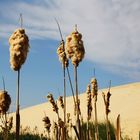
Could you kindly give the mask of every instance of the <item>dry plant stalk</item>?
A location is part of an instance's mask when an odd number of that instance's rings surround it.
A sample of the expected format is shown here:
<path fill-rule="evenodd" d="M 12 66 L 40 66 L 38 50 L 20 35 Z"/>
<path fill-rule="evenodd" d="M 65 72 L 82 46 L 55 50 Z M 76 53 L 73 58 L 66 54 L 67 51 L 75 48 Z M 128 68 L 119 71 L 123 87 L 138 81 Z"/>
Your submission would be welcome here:
<path fill-rule="evenodd" d="M 20 74 L 20 69 L 21 67 L 24 63 L 27 57 L 27 56 L 29 49 L 29 41 L 28 37 L 25 33 L 25 31 L 22 27 L 22 14 L 20 14 L 21 26 L 21 28 L 15 30 L 13 34 L 11 35 L 9 39 L 10 49 L 10 64 L 12 69 L 16 71 L 18 71 L 17 86 L 17 95 L 16 116 L 16 140 L 19 140 L 20 122 L 20 118 L 19 107 L 19 90 Z"/>
<path fill-rule="evenodd" d="M 116 123 L 116 140 L 121 140 L 121 132 L 120 119 L 120 115 L 118 115 Z"/>
<path fill-rule="evenodd" d="M 53 139 L 58 140 L 59 140 L 58 127 L 57 123 L 55 122 L 53 122 L 53 131 L 55 138 Z"/>
<path fill-rule="evenodd" d="M 51 124 L 50 120 L 48 116 L 45 116 L 43 119 L 45 129 L 46 129 L 48 133 L 48 137 L 50 140 L 50 130 Z"/>
<path fill-rule="evenodd" d="M 91 118 L 92 108 L 92 101 L 91 94 L 90 83 L 87 87 L 86 93 L 87 95 L 87 116 L 88 116 L 87 118 L 88 122 Z"/>
<path fill-rule="evenodd" d="M 7 112 L 9 109 L 11 102 L 11 98 L 7 91 L 3 90 L 5 91 L 0 91 L 0 121 L 1 119 L 0 127 L 2 130 L 2 136 L 4 140 L 8 140 L 10 138 L 8 138 L 11 128 L 12 130 L 13 122 L 13 117 L 10 117 L 10 119 L 7 115 Z"/>
<path fill-rule="evenodd" d="M 65 69 L 67 69 L 68 78 L 69 78 L 70 85 L 72 92 L 74 103 L 75 107 L 76 105 L 76 103 L 74 95 L 73 88 L 70 76 L 68 67 L 69 63 L 65 50 L 65 45 L 62 35 L 60 27 L 58 22 L 55 18 L 55 20 L 58 26 L 59 31 L 61 38 L 61 42 L 57 50 L 57 53 L 59 57 L 60 62 L 62 63 L 63 69 L 64 83 L 64 122 L 66 126 L 66 84 L 65 73 Z M 66 134 L 65 132 L 64 132 L 64 140 L 66 139 L 65 133 Z M 67 128 L 65 128 L 64 131 L 66 131 L 65 129 Z"/>
<path fill-rule="evenodd" d="M 91 119 L 92 109 L 92 102 L 91 93 L 91 89 L 90 84 L 88 84 L 86 92 L 87 96 L 87 140 L 89 140 L 89 120 Z"/>
<path fill-rule="evenodd" d="M 66 38 L 66 46 L 65 48 L 67 57 L 71 59 L 72 63 L 74 66 L 75 87 L 76 103 L 76 109 L 77 121 L 76 119 L 77 125 L 77 129 L 79 134 L 79 138 L 82 139 L 81 134 L 81 129 L 79 116 L 80 114 L 79 108 L 81 108 L 77 106 L 79 106 L 78 91 L 78 87 L 77 74 L 77 68 L 79 64 L 82 60 L 84 57 L 85 51 L 82 39 L 82 34 L 79 33 L 77 29 L 77 26 L 75 26 L 75 30 Z"/>
<path fill-rule="evenodd" d="M 106 122 L 107 136 L 107 140 L 111 140 L 110 131 L 110 127 L 109 129 L 110 123 L 109 122 L 108 115 L 110 112 L 109 106 L 110 104 L 110 95 L 111 97 L 110 89 L 105 96 L 105 94 L 103 91 L 102 95 L 104 100 L 105 108 L 106 118 Z"/>
<path fill-rule="evenodd" d="M 98 84 L 96 78 L 92 78 L 94 79 L 91 79 L 91 87 L 92 85 L 91 94 L 93 95 L 91 95 L 93 98 L 94 104 L 95 118 L 95 140 L 99 140 L 99 136 L 98 125 L 97 113 L 97 109 L 96 105 L 97 101 L 98 89 Z"/>
<path fill-rule="evenodd" d="M 61 31 L 58 21 L 55 19 L 58 26 L 61 38 L 62 39 L 60 45 L 57 50 L 57 53 L 59 57 L 59 59 L 62 64 L 63 68 L 63 72 L 64 86 L 64 123 L 66 126 L 66 80 L 65 69 L 67 68 L 68 71 L 68 63 L 69 65 L 68 59 L 65 52 L 64 40 L 63 40 Z M 66 140 L 66 138 L 65 133 L 66 135 L 65 131 L 66 131 L 64 127 L 64 134 L 63 132 L 64 136 L 63 135 L 64 139 L 65 140 Z"/>
<path fill-rule="evenodd" d="M 58 117 L 59 120 L 59 118 L 58 108 L 57 104 L 56 104 L 52 94 L 50 92 L 47 96 L 47 98 L 52 105 L 53 111 L 57 113 Z"/>
<path fill-rule="evenodd" d="M 66 133 L 65 135 L 63 134 L 67 132 L 65 131 L 65 129 L 66 131 L 65 126 L 64 120 L 63 122 L 61 118 L 60 117 L 58 121 L 59 133 L 59 139 L 63 140 L 66 139 Z"/>

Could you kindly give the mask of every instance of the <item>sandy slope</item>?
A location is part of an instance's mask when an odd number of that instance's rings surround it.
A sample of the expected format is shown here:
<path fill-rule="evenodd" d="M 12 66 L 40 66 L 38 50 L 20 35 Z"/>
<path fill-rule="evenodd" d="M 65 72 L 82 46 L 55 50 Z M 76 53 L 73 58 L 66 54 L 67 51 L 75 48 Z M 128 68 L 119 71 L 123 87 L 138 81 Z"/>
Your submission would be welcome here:
<path fill-rule="evenodd" d="M 135 140 L 136 140 L 140 139 L 138 137 L 140 129 L 140 83 L 133 83 L 131 84 L 114 87 L 111 88 L 111 94 L 112 92 L 111 101 L 111 107 L 110 105 L 111 112 L 109 115 L 110 120 L 114 123 L 118 114 L 122 115 L 121 116 L 121 125 L 123 134 L 126 134 L 130 136 Z M 39 131 L 43 132 L 44 129 L 42 119 L 43 118 L 45 114 L 51 118 L 51 121 L 56 120 L 57 120 L 57 116 L 56 115 L 52 110 L 50 103 L 46 103 L 42 104 L 27 108 L 21 110 L 20 115 L 21 113 L 21 124 L 23 127 L 28 126 L 33 129 L 36 125 L 37 126 Z M 97 106 L 98 112 L 98 116 L 99 120 L 104 120 L 105 116 L 104 105 L 102 95 L 102 91 L 106 92 L 106 89 L 101 89 L 103 90 L 99 90 L 98 101 Z M 86 94 L 81 94 L 79 97 L 81 101 L 81 105 L 80 105 L 83 118 L 86 119 L 86 111 L 87 113 L 86 107 L 86 103 L 87 97 L 86 99 Z M 72 97 L 68 97 L 67 100 L 67 112 L 70 112 L 73 119 L 74 121 L 73 110 L 73 101 Z M 62 110 L 60 110 L 60 115 L 64 116 L 63 115 Z"/>

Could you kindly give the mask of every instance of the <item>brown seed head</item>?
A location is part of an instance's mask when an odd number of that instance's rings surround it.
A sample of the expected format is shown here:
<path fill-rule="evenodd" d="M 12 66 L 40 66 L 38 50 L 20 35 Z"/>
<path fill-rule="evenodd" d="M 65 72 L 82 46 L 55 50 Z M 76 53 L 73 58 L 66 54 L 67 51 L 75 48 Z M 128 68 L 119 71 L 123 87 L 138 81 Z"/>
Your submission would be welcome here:
<path fill-rule="evenodd" d="M 110 98 L 111 94 L 108 90 L 106 97 L 106 114 L 109 114 L 110 112 L 109 105 L 110 107 Z"/>
<path fill-rule="evenodd" d="M 90 120 L 92 111 L 92 101 L 91 94 L 90 83 L 87 87 L 86 93 L 87 95 L 87 102 L 88 116 L 88 120 Z"/>
<path fill-rule="evenodd" d="M 58 100 L 62 109 L 64 109 L 63 97 L 61 96 L 59 96 Z"/>
<path fill-rule="evenodd" d="M 96 78 L 95 78 L 91 79 L 92 90 L 91 88 L 92 97 L 96 100 L 94 101 L 97 101 L 98 89 L 98 84 Z"/>
<path fill-rule="evenodd" d="M 66 39 L 66 53 L 67 57 L 71 59 L 73 65 L 77 67 L 84 57 L 85 53 L 84 44 L 83 46 L 82 36 L 77 30 L 77 29 L 69 35 Z"/>
<path fill-rule="evenodd" d="M 45 116 L 43 119 L 44 125 L 48 132 L 50 131 L 51 123 L 49 117 Z"/>
<path fill-rule="evenodd" d="M 69 64 L 68 59 L 66 55 L 65 50 L 64 41 L 61 41 L 61 42 L 57 50 L 57 53 L 59 57 L 60 62 L 62 63 L 63 67 L 66 66 L 64 67 L 68 67 Z"/>
<path fill-rule="evenodd" d="M 9 39 L 10 49 L 10 60 L 11 68 L 16 71 L 18 71 L 24 63 L 27 57 L 27 54 L 29 50 L 29 41 L 28 37 L 25 33 L 25 30 L 21 28 L 17 29 L 16 29 L 14 33 L 13 33 Z"/>
<path fill-rule="evenodd" d="M 57 104 L 56 104 L 52 94 L 48 94 L 47 97 L 49 101 L 52 105 L 53 109 L 54 112 L 58 113 L 58 108 Z"/>
<path fill-rule="evenodd" d="M 11 102 L 11 98 L 7 91 L 0 91 L 0 113 L 5 114 L 9 109 Z"/>

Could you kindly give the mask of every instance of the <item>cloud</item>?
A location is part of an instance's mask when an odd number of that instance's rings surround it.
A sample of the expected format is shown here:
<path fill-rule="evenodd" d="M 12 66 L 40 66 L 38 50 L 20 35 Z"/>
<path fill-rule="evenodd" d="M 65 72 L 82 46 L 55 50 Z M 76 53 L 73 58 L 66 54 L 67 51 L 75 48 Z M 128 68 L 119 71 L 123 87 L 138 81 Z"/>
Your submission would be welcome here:
<path fill-rule="evenodd" d="M 140 76 L 140 54 L 139 56 L 140 48 L 140 18 L 140 4 L 139 0 L 101 0 L 90 0 L 86 1 L 82 0 L 72 0 L 68 1 L 62 0 L 57 1 L 55 0 L 44 0 L 40 1 L 35 1 L 31 3 L 23 2 L 16 2 L 4 4 L 1 4 L 0 9 L 1 17 L 5 20 L 0 23 L 3 26 L 1 36 L 2 34 L 5 36 L 15 28 L 15 26 L 19 27 L 18 17 L 19 13 L 23 13 L 24 19 L 24 24 L 23 24 L 26 28 L 29 35 L 34 39 L 44 39 L 48 38 L 54 40 L 59 39 L 58 29 L 54 20 L 54 16 L 58 19 L 62 29 L 64 36 L 68 35 L 73 29 L 74 24 L 78 24 L 78 30 L 82 33 L 86 51 L 86 59 L 99 64 L 104 68 L 112 72 L 120 74 L 125 75 L 131 78 Z M 7 11 L 7 14 L 4 12 Z"/>

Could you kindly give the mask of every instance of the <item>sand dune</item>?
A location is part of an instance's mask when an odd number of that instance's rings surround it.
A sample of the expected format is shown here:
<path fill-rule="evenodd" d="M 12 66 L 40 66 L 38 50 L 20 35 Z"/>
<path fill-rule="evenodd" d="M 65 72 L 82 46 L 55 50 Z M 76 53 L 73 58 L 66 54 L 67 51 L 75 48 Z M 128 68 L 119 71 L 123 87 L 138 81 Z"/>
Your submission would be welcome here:
<path fill-rule="evenodd" d="M 114 87 L 111 88 L 111 95 L 112 93 L 110 106 L 111 112 L 109 115 L 109 119 L 114 123 L 115 123 L 117 115 L 120 114 L 121 118 L 121 123 L 122 133 L 131 136 L 134 140 L 138 140 L 139 138 L 140 124 L 140 83 L 133 83 L 131 84 L 130 84 Z M 36 126 L 37 126 L 39 131 L 43 132 L 44 129 L 42 119 L 45 115 L 44 113 L 45 111 L 46 115 L 50 117 L 51 121 L 56 120 L 57 120 L 57 116 L 56 115 L 52 110 L 51 104 L 47 102 L 42 104 L 31 107 L 26 108 L 21 110 L 20 112 L 21 116 L 21 124 L 23 127 L 28 126 L 32 129 Z M 102 96 L 102 91 L 107 92 L 107 89 L 103 89 L 99 90 L 98 100 L 97 105 L 99 122 L 105 119 L 105 111 L 104 104 Z M 79 97 L 81 101 L 80 108 L 81 106 L 81 112 L 84 119 L 85 121 L 86 119 L 87 110 L 86 107 L 86 103 L 87 101 L 86 94 L 81 94 Z M 67 112 L 71 113 L 71 115 L 74 121 L 73 105 L 73 101 L 72 97 L 67 97 Z M 61 109 L 60 111 L 60 115 L 63 119 L 63 114 Z"/>

